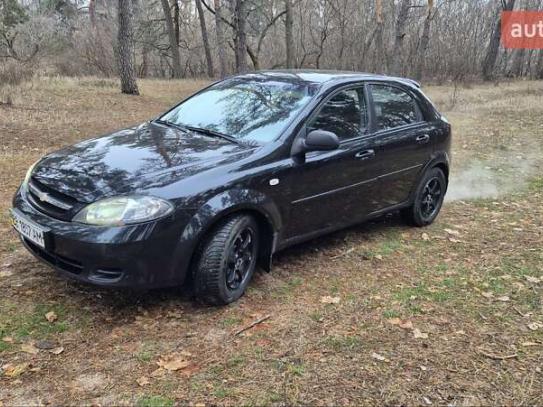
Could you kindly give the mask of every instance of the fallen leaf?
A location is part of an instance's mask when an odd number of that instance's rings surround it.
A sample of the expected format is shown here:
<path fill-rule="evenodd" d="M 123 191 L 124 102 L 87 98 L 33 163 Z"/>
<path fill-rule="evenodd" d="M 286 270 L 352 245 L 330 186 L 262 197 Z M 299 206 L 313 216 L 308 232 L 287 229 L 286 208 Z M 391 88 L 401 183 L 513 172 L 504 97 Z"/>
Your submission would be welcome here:
<path fill-rule="evenodd" d="M 340 297 L 323 296 L 320 301 L 321 303 L 330 304 L 338 304 L 340 301 Z"/>
<path fill-rule="evenodd" d="M 14 339 L 12 337 L 8 336 L 7 336 L 2 338 L 2 341 L 8 343 L 14 343 Z"/>
<path fill-rule="evenodd" d="M 460 236 L 460 232 L 452 229 L 445 228 L 444 231 L 449 234 L 452 235 L 456 236 Z"/>
<path fill-rule="evenodd" d="M 58 355 L 64 352 L 64 347 L 55 347 L 57 348 L 50 349 L 49 352 L 53 354 Z"/>
<path fill-rule="evenodd" d="M 142 387 L 147 385 L 150 384 L 150 380 L 146 377 L 141 377 L 135 381 L 139 384 L 138 385 Z"/>
<path fill-rule="evenodd" d="M 21 351 L 22 351 L 29 354 L 35 355 L 39 353 L 39 349 L 37 348 L 32 344 L 25 344 L 21 345 Z"/>
<path fill-rule="evenodd" d="M 153 371 L 150 375 L 152 377 L 160 377 L 164 376 L 164 375 L 166 371 L 161 367 L 159 367 L 159 368 Z"/>
<path fill-rule="evenodd" d="M 13 365 L 9 364 L 3 366 L 4 376 L 11 378 L 13 378 L 17 377 L 21 375 L 27 370 L 30 365 L 27 363 L 23 363 L 18 365 Z"/>
<path fill-rule="evenodd" d="M 180 356 L 171 356 L 165 359 L 160 359 L 157 363 L 159 366 L 169 371 L 177 371 L 185 368 L 189 366 L 190 363 L 184 357 Z"/>
<path fill-rule="evenodd" d="M 421 236 L 422 240 L 427 241 L 430 239 L 429 235 L 426 233 L 422 233 Z"/>
<path fill-rule="evenodd" d="M 47 312 L 45 315 L 46 320 L 52 323 L 53 322 L 55 322 L 58 318 L 58 317 L 54 311 L 49 311 L 51 312 Z"/>
<path fill-rule="evenodd" d="M 521 345 L 525 347 L 537 346 L 541 345 L 541 344 L 534 342 L 523 342 Z"/>
<path fill-rule="evenodd" d="M 413 323 L 411 321 L 407 320 L 405 321 L 404 321 L 399 324 L 400 328 L 405 329 L 413 329 Z"/>
<path fill-rule="evenodd" d="M 414 338 L 419 339 L 427 339 L 428 337 L 428 333 L 421 332 L 418 328 L 415 328 L 413 331 Z"/>
<path fill-rule="evenodd" d="M 527 275 L 525 275 L 525 278 L 528 282 L 537 284 L 538 283 L 542 281 L 540 278 L 535 277 Z"/>
<path fill-rule="evenodd" d="M 398 325 L 402 322 L 400 318 L 390 318 L 392 319 L 388 319 L 387 322 L 392 325 Z"/>
<path fill-rule="evenodd" d="M 383 356 L 375 352 L 374 351 L 371 355 L 371 357 L 377 360 L 382 361 L 386 361 L 386 358 Z"/>
<path fill-rule="evenodd" d="M 498 297 L 497 300 L 502 302 L 506 302 L 510 301 L 510 298 L 507 296 L 500 296 L 502 297 Z"/>
<path fill-rule="evenodd" d="M 381 261 L 382 259 L 383 261 L 383 256 L 379 254 L 377 255 L 375 255 L 375 257 L 376 259 Z"/>
<path fill-rule="evenodd" d="M 481 292 L 481 295 L 486 298 L 493 298 L 494 296 L 495 295 L 491 292 L 487 292 L 489 291 L 485 292 Z"/>
<path fill-rule="evenodd" d="M 543 324 L 538 322 L 534 322 L 527 325 L 529 329 L 533 331 L 537 331 L 539 329 L 543 327 Z"/>
<path fill-rule="evenodd" d="M 458 239 L 456 239 L 452 237 L 448 237 L 448 240 L 453 243 L 462 243 L 462 241 Z"/>
<path fill-rule="evenodd" d="M 427 371 L 427 367 L 425 366 L 421 366 L 423 365 L 419 366 L 420 370 L 425 371 Z"/>

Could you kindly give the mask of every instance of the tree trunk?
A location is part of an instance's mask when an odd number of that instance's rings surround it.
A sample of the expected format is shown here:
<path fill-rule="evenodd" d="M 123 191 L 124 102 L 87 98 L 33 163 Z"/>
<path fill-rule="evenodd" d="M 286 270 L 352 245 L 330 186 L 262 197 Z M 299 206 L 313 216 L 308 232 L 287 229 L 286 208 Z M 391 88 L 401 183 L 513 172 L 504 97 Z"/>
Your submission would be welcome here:
<path fill-rule="evenodd" d="M 235 0 L 234 7 L 235 50 L 235 54 L 236 72 L 246 72 L 248 68 L 246 57 L 246 23 L 245 4 L 245 0 Z"/>
<path fill-rule="evenodd" d="M 221 0 L 214 0 L 215 12 L 215 22 L 216 36 L 218 52 L 220 72 L 220 77 L 223 78 L 225 77 L 227 73 L 225 48 L 224 33 L 222 17 L 222 9 Z"/>
<path fill-rule="evenodd" d="M 207 28 L 206 25 L 204 12 L 202 6 L 201 0 L 196 0 L 197 11 L 199 16 L 200 24 L 202 35 L 207 67 L 207 73 L 209 77 L 214 77 L 214 70 L 212 57 L 210 47 Z"/>
<path fill-rule="evenodd" d="M 89 0 L 89 6 L 88 4 L 90 23 L 91 21 L 91 26 L 93 30 L 96 28 L 96 4 L 95 0 Z"/>
<path fill-rule="evenodd" d="M 119 68 L 121 84 L 121 91 L 126 94 L 139 95 L 139 94 L 132 57 L 133 41 L 133 35 L 131 17 L 131 0 L 118 0 L 118 48 Z"/>
<path fill-rule="evenodd" d="M 510 76 L 517 78 L 522 77 L 524 72 L 525 50 L 526 49 L 517 49 L 514 55 L 514 56 L 510 72 L 509 71 Z"/>
<path fill-rule="evenodd" d="M 247 47 L 247 52 L 250 58 L 253 65 L 254 70 L 260 70 L 260 68 L 259 57 L 257 53 L 253 52 L 253 50 L 249 47 Z"/>
<path fill-rule="evenodd" d="M 386 52 L 383 41 L 383 32 L 384 28 L 382 12 L 382 0 L 376 0 L 376 20 L 377 24 L 375 32 L 376 58 L 375 60 L 377 65 L 376 70 L 381 73 L 386 73 L 387 69 L 386 56 Z"/>
<path fill-rule="evenodd" d="M 285 34 L 286 56 L 286 68 L 290 69 L 294 68 L 295 64 L 294 57 L 294 52 L 293 25 L 292 4 L 292 0 L 285 0 L 285 8 L 286 12 L 285 23 Z"/>
<path fill-rule="evenodd" d="M 416 62 L 415 75 L 414 75 L 417 80 L 421 80 L 422 78 L 424 65 L 426 58 L 426 54 L 429 47 L 430 35 L 431 24 L 432 18 L 432 8 L 429 2 L 428 13 L 425 19 L 423 29 L 422 35 L 420 40 L 419 49 L 419 53 L 418 58 Z"/>
<path fill-rule="evenodd" d="M 392 72 L 393 74 L 400 75 L 402 74 L 402 70 L 403 62 L 402 57 L 403 53 L 402 50 L 404 39 L 406 34 L 405 30 L 411 2 L 410 0 L 401 0 L 400 7 L 396 23 L 393 53 Z"/>
<path fill-rule="evenodd" d="M 483 63 L 482 70 L 483 79 L 486 81 L 492 80 L 494 76 L 494 69 L 498 55 L 501 37 L 501 15 L 502 7 L 498 11 L 498 15 L 491 37 Z M 505 7 L 507 11 L 513 10 L 515 2 L 515 0 L 508 0 Z"/>
<path fill-rule="evenodd" d="M 167 32 L 168 34 L 170 49 L 172 56 L 173 78 L 180 78 L 182 75 L 182 70 L 181 66 L 179 49 L 177 41 L 169 3 L 168 0 L 161 0 L 161 2 L 165 19 Z"/>
<path fill-rule="evenodd" d="M 173 6 L 174 12 L 173 19 L 175 36 L 176 40 L 176 43 L 179 47 L 180 39 L 180 27 L 179 23 L 180 17 L 180 10 L 178 0 L 173 0 Z"/>
<path fill-rule="evenodd" d="M 538 61 L 536 69 L 536 79 L 541 80 L 543 79 L 543 49 L 541 49 L 540 51 L 539 49 Z"/>

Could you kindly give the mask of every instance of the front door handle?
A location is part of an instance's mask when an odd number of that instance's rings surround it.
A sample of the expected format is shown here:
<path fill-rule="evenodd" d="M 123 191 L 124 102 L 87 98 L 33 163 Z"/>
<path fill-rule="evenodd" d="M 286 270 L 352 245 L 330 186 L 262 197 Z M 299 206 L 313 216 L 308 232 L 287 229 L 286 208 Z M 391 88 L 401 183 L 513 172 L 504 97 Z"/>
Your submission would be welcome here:
<path fill-rule="evenodd" d="M 416 142 L 419 144 L 424 144 L 428 142 L 430 138 L 431 137 L 427 134 L 423 134 L 416 137 Z"/>
<path fill-rule="evenodd" d="M 365 160 L 373 158 L 375 155 L 375 151 L 372 149 L 368 149 L 370 150 L 364 150 L 357 153 L 356 153 L 355 157 L 360 160 Z"/>

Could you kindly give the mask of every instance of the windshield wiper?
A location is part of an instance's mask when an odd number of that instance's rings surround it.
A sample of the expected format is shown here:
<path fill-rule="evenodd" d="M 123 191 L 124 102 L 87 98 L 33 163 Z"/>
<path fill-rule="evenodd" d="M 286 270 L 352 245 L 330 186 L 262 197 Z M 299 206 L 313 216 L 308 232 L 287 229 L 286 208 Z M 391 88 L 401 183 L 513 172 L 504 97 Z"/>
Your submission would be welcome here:
<path fill-rule="evenodd" d="M 170 127 L 178 129 L 186 132 L 186 127 L 182 126 L 170 121 L 159 119 L 155 119 L 154 122 Z"/>
<path fill-rule="evenodd" d="M 171 127 L 179 129 L 183 131 L 191 131 L 196 132 L 213 137 L 218 137 L 229 141 L 235 144 L 240 145 L 245 145 L 240 141 L 235 138 L 235 137 L 218 132 L 213 130 L 182 124 L 178 124 L 174 122 L 169 121 L 160 119 L 156 119 L 155 122 Z"/>
<path fill-rule="evenodd" d="M 223 133 L 208 129 L 204 128 L 197 127 L 185 125 L 180 125 L 186 129 L 213 137 L 217 137 L 222 138 L 238 145 L 243 145 L 243 143 L 242 143 L 234 137 Z"/>

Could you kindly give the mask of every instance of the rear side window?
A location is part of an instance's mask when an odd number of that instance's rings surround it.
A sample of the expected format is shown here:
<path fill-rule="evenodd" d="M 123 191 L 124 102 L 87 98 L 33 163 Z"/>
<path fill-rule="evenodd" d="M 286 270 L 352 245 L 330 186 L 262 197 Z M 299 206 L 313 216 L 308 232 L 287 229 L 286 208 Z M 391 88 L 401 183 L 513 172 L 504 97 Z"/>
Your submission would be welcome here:
<path fill-rule="evenodd" d="M 377 130 L 390 129 L 414 123 L 421 121 L 422 117 L 417 103 L 413 97 L 406 92 L 396 87 L 384 85 L 371 85 L 372 96 L 376 114 Z"/>
<path fill-rule="evenodd" d="M 356 137 L 362 134 L 367 125 L 367 111 L 362 89 L 352 89 L 340 91 L 324 104 L 319 112 L 309 125 L 309 130 L 324 130 L 332 132 L 336 134 L 340 140 L 345 140 Z"/>

